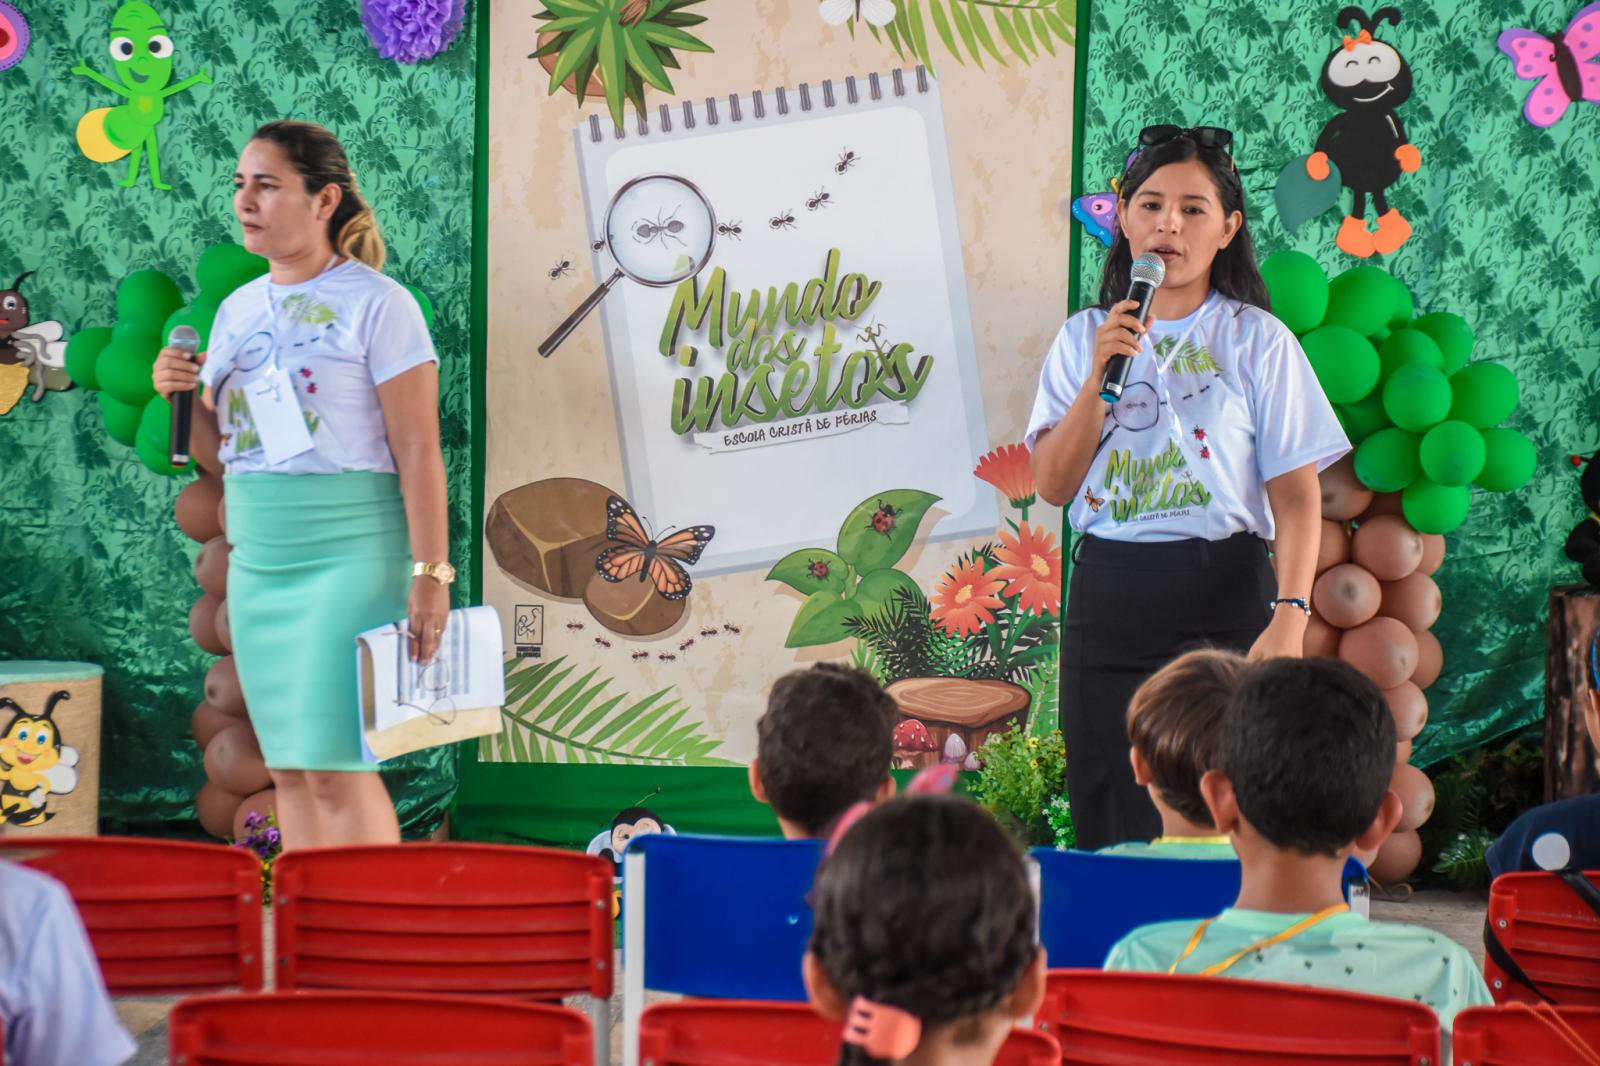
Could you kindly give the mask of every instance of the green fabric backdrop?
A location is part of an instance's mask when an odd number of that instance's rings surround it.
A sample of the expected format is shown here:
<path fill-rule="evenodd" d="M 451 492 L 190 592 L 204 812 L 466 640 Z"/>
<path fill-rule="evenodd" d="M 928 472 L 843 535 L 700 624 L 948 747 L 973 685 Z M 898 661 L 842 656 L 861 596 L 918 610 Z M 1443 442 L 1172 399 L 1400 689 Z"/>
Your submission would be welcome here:
<path fill-rule="evenodd" d="M 1412 66 L 1416 91 L 1398 111 L 1409 140 L 1421 149 L 1422 170 L 1402 177 L 1388 195 L 1416 232 L 1396 254 L 1372 259 L 1409 283 L 1419 311 L 1458 311 L 1473 325 L 1479 339 L 1473 358 L 1501 361 L 1515 371 L 1522 385 L 1522 404 L 1507 424 L 1530 436 L 1540 451 L 1540 467 L 1528 488 L 1504 495 L 1475 490 L 1469 519 L 1448 541 L 1447 559 L 1438 574 L 1445 612 L 1434 630 L 1446 652 L 1443 676 L 1428 692 L 1431 714 L 1412 761 L 1425 766 L 1541 718 L 1547 589 L 1576 576 L 1561 550 L 1564 537 L 1583 512 L 1568 454 L 1593 451 L 1600 442 L 1600 345 L 1600 249 L 1591 238 L 1600 224 L 1594 174 L 1600 155 L 1600 109 L 1579 103 L 1550 131 L 1536 130 L 1520 113 L 1529 88 L 1494 44 L 1501 30 L 1516 25 L 1544 33 L 1565 28 L 1577 3 L 1402 1 L 1400 26 L 1383 25 L 1374 36 L 1395 45 Z M 1082 193 L 1103 191 L 1118 173 L 1143 124 L 1220 125 L 1234 130 L 1259 255 L 1294 247 L 1316 256 L 1331 273 L 1356 263 L 1332 245 L 1342 213 L 1330 212 L 1290 236 L 1279 222 L 1271 193 L 1282 165 L 1309 152 L 1334 108 L 1317 86 L 1322 63 L 1347 31 L 1332 24 L 1343 3 L 1149 0 L 1095 1 L 1087 14 L 1079 48 L 1088 48 L 1080 147 Z M 1094 302 L 1105 248 L 1075 225 L 1076 308 Z"/>
<path fill-rule="evenodd" d="M 280 0 L 157 0 L 175 45 L 175 82 L 203 67 L 215 81 L 170 98 L 159 132 L 165 193 L 151 188 L 147 172 L 132 190 L 118 187 L 127 163 L 93 164 L 74 145 L 73 130 L 85 111 L 117 102 L 109 93 L 68 72 L 81 59 L 110 74 L 106 32 L 116 3 L 54 0 L 20 5 L 31 22 L 33 42 L 22 63 L 0 75 L 0 286 L 25 269 L 38 271 L 25 287 L 35 320 L 58 319 L 71 331 L 114 320 L 114 283 L 130 270 L 152 267 L 167 271 L 192 296 L 194 258 L 212 242 L 238 239 L 231 208 L 231 174 L 243 139 L 260 122 L 285 116 L 323 123 L 341 136 L 390 243 L 389 274 L 420 287 L 436 304 L 435 337 L 442 359 L 442 432 L 450 485 L 452 554 L 465 574 L 476 574 L 470 443 L 472 423 L 469 336 L 475 61 L 473 17 L 446 55 L 410 69 L 379 58 L 365 36 L 355 2 L 307 5 Z M 0 423 L 0 658 L 82 659 L 106 666 L 101 812 L 108 831 L 195 832 L 191 797 L 205 777 L 188 725 L 210 659 L 190 642 L 185 617 L 198 592 L 190 566 L 196 547 L 176 529 L 172 501 L 185 479 L 158 478 L 105 436 L 93 394 L 76 389 L 20 403 Z M 441 748 L 389 774 L 409 835 L 431 832 L 455 789 L 455 752 Z"/>

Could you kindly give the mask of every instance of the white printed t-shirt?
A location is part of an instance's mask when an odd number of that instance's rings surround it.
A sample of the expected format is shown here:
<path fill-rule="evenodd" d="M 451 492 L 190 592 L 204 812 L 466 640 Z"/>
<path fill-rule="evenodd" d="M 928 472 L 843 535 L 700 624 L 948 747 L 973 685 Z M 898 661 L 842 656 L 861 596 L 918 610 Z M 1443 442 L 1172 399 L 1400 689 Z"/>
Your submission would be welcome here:
<path fill-rule="evenodd" d="M 1212 292 L 1196 311 L 1182 319 L 1154 321 L 1130 367 L 1121 400 L 1106 411 L 1101 442 L 1079 496 L 1070 503 L 1069 519 L 1074 530 L 1108 540 L 1154 542 L 1191 538 L 1218 540 L 1246 531 L 1271 540 L 1275 526 L 1265 491 L 1265 482 L 1312 462 L 1320 471 L 1350 450 L 1349 443 L 1295 336 L 1269 313 Z M 1106 319 L 1106 311 L 1092 307 L 1067 319 L 1046 357 L 1025 440 L 1031 452 L 1038 438 L 1062 419 L 1083 387 L 1099 388 L 1099 382 L 1084 383 L 1092 361 L 1095 331 Z"/>
<path fill-rule="evenodd" d="M 347 260 L 300 284 L 276 285 L 264 275 L 237 289 L 222 302 L 213 324 L 201 380 L 212 393 L 221 437 L 219 456 L 229 473 L 329 474 L 349 471 L 396 472 L 376 387 L 414 367 L 438 360 L 416 298 L 398 283 L 358 261 Z M 292 379 L 314 448 L 277 464 L 268 463 L 245 398 L 245 386 L 271 371 L 274 357 Z"/>

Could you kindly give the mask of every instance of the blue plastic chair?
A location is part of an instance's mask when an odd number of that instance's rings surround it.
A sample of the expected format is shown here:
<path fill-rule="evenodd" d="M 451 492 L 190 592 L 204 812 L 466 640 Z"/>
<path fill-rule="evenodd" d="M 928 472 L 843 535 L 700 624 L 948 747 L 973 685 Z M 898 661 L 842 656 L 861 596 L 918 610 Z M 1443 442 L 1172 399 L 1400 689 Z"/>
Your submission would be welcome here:
<path fill-rule="evenodd" d="M 681 834 L 642 836 L 630 842 L 623 856 L 624 1064 L 637 1066 L 639 1029 L 646 990 L 699 997 L 753 1000 L 805 1001 L 800 965 L 812 930 L 812 914 L 806 899 L 823 850 L 821 841 L 794 841 Z"/>
<path fill-rule="evenodd" d="M 1100 968 L 1114 943 L 1141 925 L 1172 920 L 1210 918 L 1234 903 L 1239 891 L 1241 874 L 1238 860 L 1205 860 L 1099 854 L 1090 852 L 1035 848 L 1029 854 L 1038 863 L 1040 883 L 1040 939 L 1052 968 Z M 1357 898 L 1365 901 L 1366 870 L 1357 860 L 1350 859 L 1344 871 L 1345 893 L 1357 910 Z"/>

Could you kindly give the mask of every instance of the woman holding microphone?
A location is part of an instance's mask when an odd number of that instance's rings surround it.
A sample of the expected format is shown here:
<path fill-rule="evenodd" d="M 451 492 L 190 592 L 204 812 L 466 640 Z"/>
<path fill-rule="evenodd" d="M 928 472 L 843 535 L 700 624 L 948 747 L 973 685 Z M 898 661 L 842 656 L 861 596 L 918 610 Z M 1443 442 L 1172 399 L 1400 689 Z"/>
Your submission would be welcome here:
<path fill-rule="evenodd" d="M 419 307 L 409 292 L 379 272 L 386 254 L 373 212 L 360 195 L 344 149 L 330 131 L 308 123 L 277 121 L 259 128 L 244 148 L 234 179 L 234 207 L 247 249 L 268 259 L 269 272 L 225 298 L 210 330 L 208 350 L 190 363 L 180 349 L 164 348 L 153 367 L 154 387 L 166 398 L 204 384 L 204 414 L 193 421 L 191 450 L 222 462 L 231 542 L 227 601 L 241 687 L 276 790 L 277 812 L 286 849 L 399 841 L 397 814 L 374 765 L 364 762 L 358 722 L 355 636 L 405 616 L 413 659 L 432 659 L 446 623 L 453 570 L 447 560 L 446 481 L 439 436 L 437 358 Z"/>

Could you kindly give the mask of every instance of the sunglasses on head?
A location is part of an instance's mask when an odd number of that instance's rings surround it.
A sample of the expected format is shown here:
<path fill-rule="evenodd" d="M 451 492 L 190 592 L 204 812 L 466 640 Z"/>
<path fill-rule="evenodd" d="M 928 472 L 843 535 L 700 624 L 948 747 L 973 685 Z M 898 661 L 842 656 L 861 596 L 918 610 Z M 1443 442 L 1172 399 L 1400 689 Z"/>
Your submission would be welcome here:
<path fill-rule="evenodd" d="M 1226 151 L 1233 142 L 1233 133 L 1225 128 L 1210 126 L 1201 126 L 1186 128 L 1171 124 L 1159 124 L 1145 127 L 1139 133 L 1138 142 L 1141 147 L 1154 147 L 1180 137 L 1187 137 L 1203 148 Z"/>

